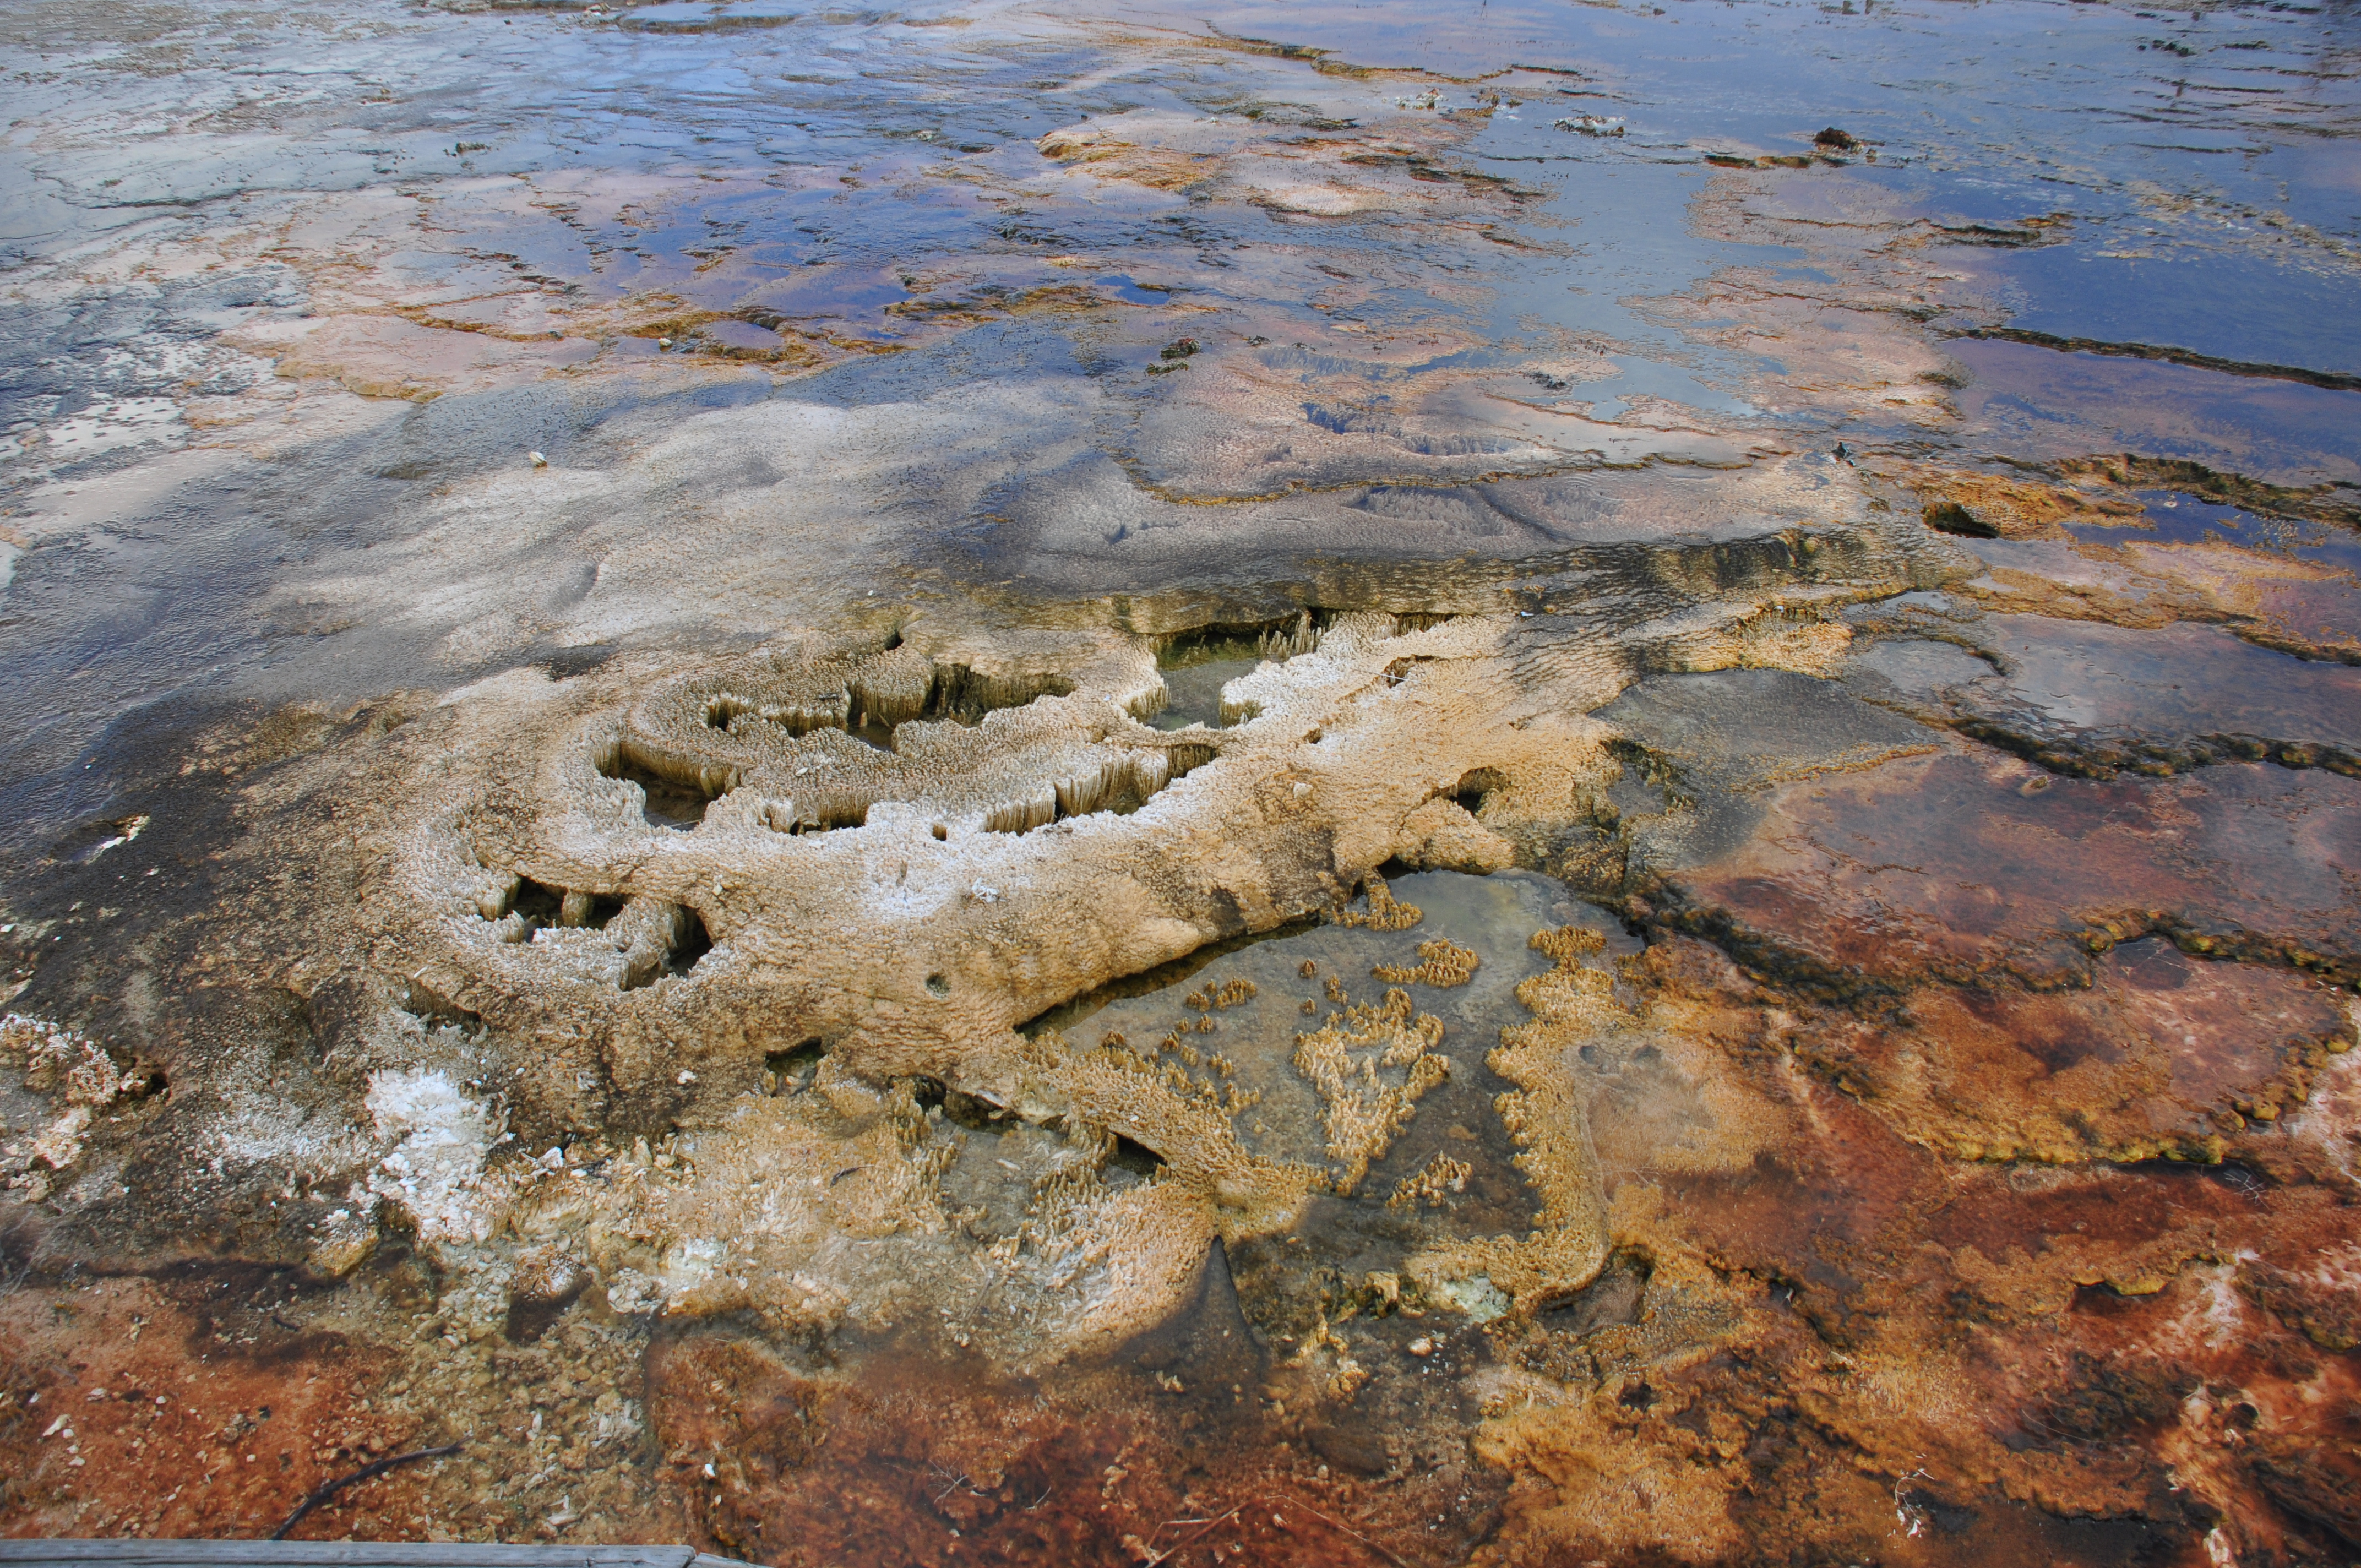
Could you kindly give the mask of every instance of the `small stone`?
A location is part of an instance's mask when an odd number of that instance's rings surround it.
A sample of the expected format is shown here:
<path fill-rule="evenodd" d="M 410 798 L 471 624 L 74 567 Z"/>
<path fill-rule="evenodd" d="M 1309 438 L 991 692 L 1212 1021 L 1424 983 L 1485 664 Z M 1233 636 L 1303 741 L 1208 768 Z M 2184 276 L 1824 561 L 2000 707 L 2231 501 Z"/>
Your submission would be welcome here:
<path fill-rule="evenodd" d="M 509 1294 L 512 1304 L 522 1306 L 552 1306 L 570 1301 L 585 1288 L 590 1280 L 587 1270 L 578 1262 L 554 1248 L 541 1248 L 521 1255 L 510 1280 Z"/>
<path fill-rule="evenodd" d="M 530 464 L 536 469 L 544 468 L 549 466 L 548 460 L 543 452 L 535 450 L 528 454 Z"/>
<path fill-rule="evenodd" d="M 1422 1336 L 1411 1342 L 1408 1347 L 1409 1354 L 1422 1358 L 1429 1356 L 1433 1353 L 1434 1345 L 1432 1338 Z"/>

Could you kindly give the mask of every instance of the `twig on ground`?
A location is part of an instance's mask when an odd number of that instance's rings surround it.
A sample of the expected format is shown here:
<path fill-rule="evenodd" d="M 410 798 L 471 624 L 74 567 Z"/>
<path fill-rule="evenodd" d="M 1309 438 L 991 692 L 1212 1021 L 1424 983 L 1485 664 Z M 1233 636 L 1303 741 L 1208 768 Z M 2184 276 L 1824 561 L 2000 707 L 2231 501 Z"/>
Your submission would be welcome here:
<path fill-rule="evenodd" d="M 345 1487 L 412 1462 L 451 1454 L 459 1451 L 464 1443 L 455 1442 L 447 1445 L 393 1455 L 377 1460 L 346 1475 L 325 1483 L 307 1497 L 268 1539 L 274 1541 L 283 1541 L 297 1524 Z"/>
<path fill-rule="evenodd" d="M 1235 1517 L 1246 1504 L 1235 1505 L 1223 1514 L 1205 1520 L 1183 1519 L 1167 1521 L 1150 1534 L 1150 1541 L 1164 1529 L 1185 1524 L 1200 1524 L 1203 1527 L 1193 1534 L 1159 1552 L 1152 1547 L 1148 1549 L 1153 1553 L 1144 1568 L 1155 1568 L 1188 1547 L 1223 1523 Z"/>
<path fill-rule="evenodd" d="M 1152 1568 L 1174 1557 L 1251 1505 L 1267 1504 L 1278 1508 L 1295 1508 L 1346 1534 L 1395 1568 L 1412 1568 L 1412 1564 L 1375 1541 L 1297 1498 L 1264 1495 L 1244 1500 L 1223 1514 L 1205 1520 L 1183 1519 L 1168 1520 L 1148 1537 L 1150 1541 L 1164 1529 L 1192 1523 L 1202 1525 L 1192 1534 L 1164 1550 L 1149 1549 L 1156 1553 L 1144 1567 Z"/>
<path fill-rule="evenodd" d="M 1288 1499 L 1283 1503 L 1272 1498 L 1274 1504 L 1298 1508 L 1348 1535 L 1397 1568 L 1412 1568 L 1407 1561 L 1378 1542 L 1361 1534 L 1341 1521 L 1329 1517 L 1298 1499 Z"/>

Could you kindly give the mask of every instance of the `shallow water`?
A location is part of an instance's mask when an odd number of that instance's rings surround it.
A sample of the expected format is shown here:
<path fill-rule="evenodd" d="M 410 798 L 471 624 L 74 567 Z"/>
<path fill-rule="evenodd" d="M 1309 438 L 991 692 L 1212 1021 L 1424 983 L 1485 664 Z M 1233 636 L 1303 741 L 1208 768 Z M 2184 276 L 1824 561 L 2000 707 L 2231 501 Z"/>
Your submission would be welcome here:
<path fill-rule="evenodd" d="M 1598 916 L 1545 878 L 1515 872 L 1483 878 L 1437 871 L 1401 877 L 1390 884 L 1395 898 L 1423 912 L 1416 927 L 1393 932 L 1325 925 L 1244 945 L 1144 993 L 1076 999 L 1034 1026 L 1057 1028 L 1075 1047 L 1106 1043 L 1150 1057 L 1174 1056 L 1173 1043 L 1229 1065 L 1219 1077 L 1257 1099 L 1238 1119 L 1246 1148 L 1262 1157 L 1322 1165 L 1321 1100 L 1294 1059 L 1297 1036 L 1335 1020 L 1343 1004 L 1378 1003 L 1389 984 L 1371 972 L 1379 966 L 1417 967 L 1420 943 L 1445 939 L 1477 954 L 1480 962 L 1469 982 L 1450 989 L 1407 981 L 1414 1007 L 1444 1024 L 1438 1050 L 1452 1062 L 1447 1080 L 1419 1101 L 1416 1117 L 1357 1186 L 1364 1201 L 1379 1206 L 1436 1156 L 1477 1156 L 1465 1196 L 1449 1203 L 1454 1226 L 1487 1234 L 1525 1227 L 1532 1201 L 1508 1159 L 1511 1150 L 1490 1104 L 1508 1087 L 1484 1066 L 1502 1030 L 1530 1017 L 1513 996 L 1517 983 L 1551 967 L 1528 943 L 1536 931 Z M 1244 1001 L 1205 1008 L 1191 1003 L 1240 981 L 1253 991 Z"/>
<path fill-rule="evenodd" d="M 2227 731 L 2352 747 L 2361 740 L 2361 671 L 2254 648 L 2213 628 L 2177 627 L 2153 631 L 2072 628 L 2008 617 L 1993 618 L 1990 647 L 2012 667 L 2006 676 L 1986 675 L 1970 692 L 2027 704 L 2059 724 L 2115 727 L 2157 733 L 2198 732 L 2210 726 Z"/>
<path fill-rule="evenodd" d="M 1317 344 L 1315 359 L 1269 366 L 1302 406 L 1476 422 L 1459 446 L 1563 466 L 1695 450 L 1668 426 L 1777 430 L 1777 445 L 1918 439 L 1871 399 L 1825 397 L 1795 336 L 1725 331 L 1795 289 L 1824 334 L 1861 291 L 1924 302 L 1935 332 L 1988 326 L 2353 373 L 2350 159 L 2335 154 L 2355 128 L 2341 10 L 2144 14 L 2118 7 L 1874 5 L 1861 15 L 1686 4 L 1673 8 L 1173 15 L 1151 48 L 1104 32 L 1081 10 L 851 14 L 684 5 L 631 11 L 388 12 L 324 3 L 255 16 L 199 7 L 93 11 L 62 0 L 17 11 L 8 43 L 24 74 L 6 159 L 12 289 L 5 420 L 23 673 L 9 729 L 44 796 L 122 702 L 302 690 L 244 637 L 258 602 L 292 594 L 352 529 L 397 537 L 417 526 L 416 480 L 375 483 L 389 411 L 367 404 L 276 436 L 267 477 L 233 458 L 276 350 L 352 312 L 423 337 L 324 356 L 346 386 L 462 394 L 517 373 L 592 372 L 563 404 L 500 398 L 435 443 L 437 466 L 551 449 L 562 464 L 613 462 L 618 414 L 656 391 L 616 372 L 656 364 L 667 318 L 700 368 L 730 353 L 821 373 L 727 392 L 849 408 L 989 378 L 1059 386 L 1072 412 L 939 453 L 935 493 L 900 498 L 924 525 L 960 539 L 1072 488 L 1074 442 L 1186 489 L 1235 489 L 1224 474 L 1184 472 L 1154 433 L 1209 364 L 1160 381 L 1138 374 L 1172 336 Z M 2149 450 L 2294 482 L 2354 477 L 2354 393 L 1964 341 L 1956 450 Z M 1435 165 L 1508 180 L 1505 206 L 1312 215 L 1219 183 L 1231 148 L 1358 147 L 1379 124 L 1433 132 Z M 1093 181 L 1036 151 L 1035 137 L 1080 123 L 1177 137 L 1215 182 L 1188 189 Z M 1808 156 L 1826 125 L 1864 140 L 1809 169 L 1740 173 L 1704 160 Z M 1471 405 L 1451 388 L 1493 366 L 1539 413 L 1503 422 L 1499 387 Z M 415 645 L 371 652 L 335 683 L 357 693 Z M 1431 110 L 1410 77 L 1322 72 L 1313 60 L 1436 73 Z M 1191 46 L 1208 26 L 1310 53 Z M 108 477 L 178 448 L 192 461 L 141 485 Z M 112 703 L 64 695 L 79 671 L 102 671 Z M 1147 517 L 1106 528 L 1146 540 L 1164 522 Z M 1621 137 L 1563 129 L 1588 113 Z"/>
<path fill-rule="evenodd" d="M 1177 729 L 1198 724 L 1218 729 L 1222 722 L 1222 688 L 1231 680 L 1252 672 L 1262 662 L 1257 658 L 1208 659 L 1163 671 L 1168 695 L 1167 706 L 1150 720 L 1159 729 Z"/>
<path fill-rule="evenodd" d="M 305 1528 L 364 1538 L 671 1539 L 767 1563 L 1549 1561 L 2309 1562 L 2351 1544 L 2354 1262 L 2353 889 L 2361 883 L 2361 30 L 2349 3 L 2153 8 L 2046 0 L 1132 5 L 938 0 L 884 12 L 741 0 L 581 6 L 41 0 L 0 13 L 0 1534 L 256 1534 L 362 1457 L 464 1437 L 467 1454 L 354 1487 Z M 812 691 L 898 763 L 892 726 L 828 659 L 919 712 L 931 691 L 1008 701 L 908 767 L 957 812 L 884 794 L 807 818 L 709 749 L 749 709 L 796 732 Z M 1398 982 L 1450 1067 L 1354 1180 L 1299 1041 Z M 1093 1122 L 1072 1073 L 1102 1044 L 1182 1081 L 1161 1121 Z M 1480 960 L 1464 986 L 1378 978 L 1440 940 Z M 1354 927 L 1380 867 L 1415 927 Z"/>

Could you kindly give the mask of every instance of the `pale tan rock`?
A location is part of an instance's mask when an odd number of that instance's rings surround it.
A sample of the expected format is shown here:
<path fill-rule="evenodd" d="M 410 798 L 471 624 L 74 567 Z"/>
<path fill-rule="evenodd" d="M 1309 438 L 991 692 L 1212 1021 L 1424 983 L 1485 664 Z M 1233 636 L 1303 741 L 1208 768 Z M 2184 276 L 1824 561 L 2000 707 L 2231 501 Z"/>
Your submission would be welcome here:
<path fill-rule="evenodd" d="M 1284 1231 L 1337 1174 L 1304 1161 L 1325 1150 L 1350 1186 L 1449 1069 L 1411 1008 L 1379 1042 L 1364 1027 L 1310 1030 L 1301 1066 L 1322 1108 L 1307 1124 L 1114 1052 L 1018 1030 L 1054 1004 L 1228 937 L 1371 897 L 1365 922 L 1412 924 L 1374 872 L 1391 858 L 1499 870 L 1593 817 L 1620 769 L 1589 712 L 1643 670 L 1828 661 L 1846 638 L 1827 610 L 1925 578 L 1928 561 L 1870 534 L 1838 534 L 1821 557 L 1844 568 L 1812 587 L 1704 598 L 1576 635 L 1512 615 L 1293 617 L 1261 640 L 1266 658 L 1220 694 L 1228 727 L 1158 730 L 1159 607 L 1133 606 L 1128 624 L 1019 628 L 895 615 L 869 628 L 791 631 L 730 657 L 631 654 L 565 682 L 521 669 L 468 686 L 386 739 L 388 777 L 434 781 L 388 796 L 390 880 L 379 895 L 389 958 L 452 1014 L 479 1016 L 524 1070 L 507 1089 L 549 1124 L 676 1137 L 598 1176 L 518 1173 L 533 1150 L 496 1152 L 480 1176 L 428 1184 L 440 1232 L 577 1248 L 619 1310 L 686 1314 L 750 1309 L 786 1326 L 895 1321 L 917 1293 L 954 1316 L 998 1291 L 965 1333 L 1008 1365 L 1037 1365 L 1156 1321 L 1176 1302 L 1210 1242 Z M 1582 1284 L 1607 1252 L 1579 1091 L 1536 1038 L 1503 1056 L 1529 1175 L 1544 1197 L 1538 1237 L 1414 1259 L 1408 1275 L 1438 1301 L 1456 1290 L 1488 1312 Z M 920 1080 L 1045 1134 L 1060 1152 L 1023 1176 L 1015 1231 L 971 1235 L 942 1184 L 975 1136 L 917 1103 Z M 1527 987 L 1547 1038 L 1615 1024 L 1587 969 L 1565 966 Z M 1238 1119 L 1274 1116 L 1290 1158 L 1249 1153 Z M 1108 1163 L 1118 1136 L 1160 1162 L 1144 1185 Z M 816 1047 L 826 1056 L 809 1078 L 773 1070 L 765 1058 Z M 1455 801 L 1480 792 L 1481 822 Z"/>
<path fill-rule="evenodd" d="M 1455 801 L 1437 797 L 1416 808 L 1403 819 L 1402 829 L 1405 843 L 1398 858 L 1415 870 L 1444 869 L 1483 874 L 1506 869 L 1515 863 L 1515 848 L 1508 839 L 1489 830 Z"/>
<path fill-rule="evenodd" d="M 54 1170 L 62 1171 L 78 1160 L 82 1151 L 82 1139 L 91 1124 L 92 1114 L 88 1105 L 76 1104 L 54 1120 L 31 1143 L 32 1157 Z"/>

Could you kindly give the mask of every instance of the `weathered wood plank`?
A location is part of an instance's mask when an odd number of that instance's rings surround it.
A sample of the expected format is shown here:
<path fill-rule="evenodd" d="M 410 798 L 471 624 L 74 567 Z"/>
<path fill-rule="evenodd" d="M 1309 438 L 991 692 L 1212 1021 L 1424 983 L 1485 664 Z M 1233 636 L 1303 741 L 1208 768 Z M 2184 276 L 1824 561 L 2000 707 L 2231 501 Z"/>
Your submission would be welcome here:
<path fill-rule="evenodd" d="M 0 1564 L 98 1564 L 107 1568 L 742 1568 L 728 1560 L 704 1555 L 686 1546 L 637 1545 L 581 1547 L 451 1543 L 174 1540 L 0 1541 Z"/>

